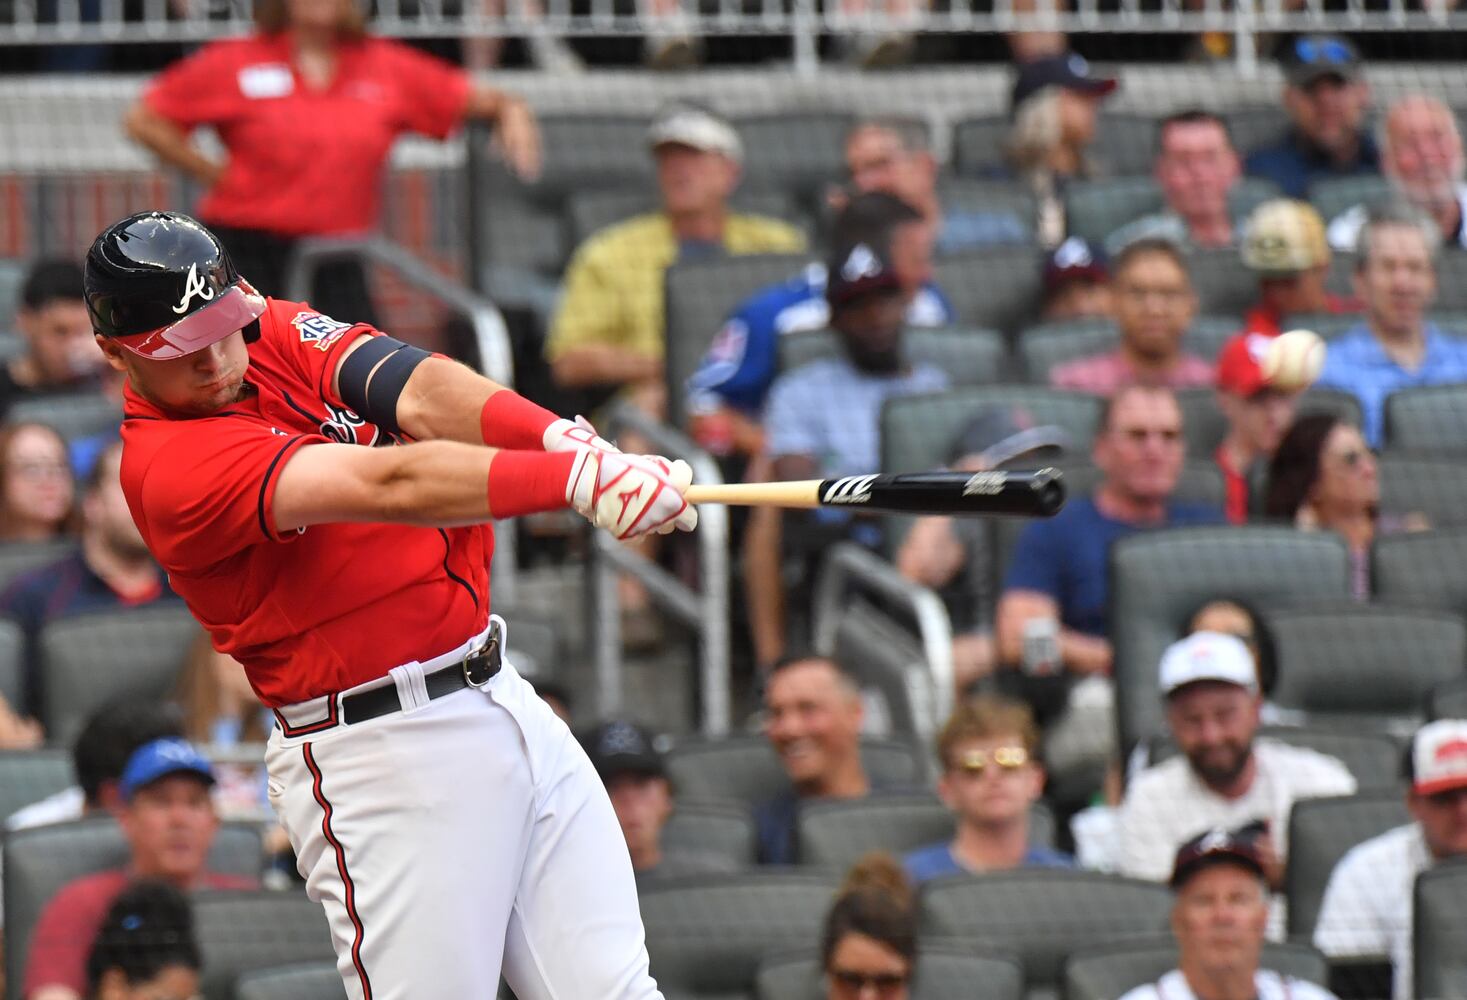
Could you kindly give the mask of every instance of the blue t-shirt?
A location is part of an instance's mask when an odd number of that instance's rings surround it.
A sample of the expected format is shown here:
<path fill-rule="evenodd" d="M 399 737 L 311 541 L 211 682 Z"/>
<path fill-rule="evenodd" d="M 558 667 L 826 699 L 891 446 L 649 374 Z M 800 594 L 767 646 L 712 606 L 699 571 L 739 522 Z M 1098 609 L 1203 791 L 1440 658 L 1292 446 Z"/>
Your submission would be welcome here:
<path fill-rule="evenodd" d="M 950 842 L 942 842 L 911 851 L 904 856 L 902 862 L 908 878 L 914 885 L 940 877 L 970 873 L 959 862 L 953 853 Z M 1020 863 L 1020 867 L 1063 868 L 1075 868 L 1074 859 L 1068 854 L 1043 846 L 1031 845 Z"/>
<path fill-rule="evenodd" d="M 1347 164 L 1340 165 L 1291 129 L 1272 144 L 1254 150 L 1246 156 L 1245 171 L 1248 175 L 1274 181 L 1289 198 L 1306 199 L 1310 182 L 1320 179 L 1379 173 L 1379 152 L 1369 132 L 1361 133 L 1356 158 Z"/>
<path fill-rule="evenodd" d="M 738 307 L 719 332 L 693 376 L 689 380 L 690 412 L 703 412 L 723 404 L 757 418 L 777 373 L 779 337 L 784 334 L 824 328 L 829 324 L 829 309 L 825 298 L 826 268 L 814 263 L 792 279 L 757 292 Z M 930 283 L 919 290 L 908 307 L 906 317 L 910 326 L 931 327 L 950 325 L 954 319 L 953 308 L 939 289 Z"/>
<path fill-rule="evenodd" d="M 1116 540 L 1154 528 L 1224 523 L 1223 511 L 1205 504 L 1168 503 L 1165 523 L 1154 526 L 1140 526 L 1106 517 L 1098 508 L 1092 496 L 1070 500 L 1054 518 L 1033 522 L 1019 535 L 1002 589 L 1036 591 L 1050 596 L 1057 604 L 1063 626 L 1086 635 L 1104 636 L 1107 628 L 1108 590 L 1108 553 Z"/>
<path fill-rule="evenodd" d="M 1385 398 L 1392 392 L 1401 389 L 1467 381 L 1467 340 L 1445 335 L 1433 324 L 1427 323 L 1425 330 L 1425 350 L 1421 366 L 1414 372 L 1403 369 L 1385 351 L 1366 325 L 1361 324 L 1329 343 L 1323 368 L 1317 384 L 1354 393 L 1361 403 L 1364 419 L 1363 435 L 1373 449 L 1382 445 Z"/>

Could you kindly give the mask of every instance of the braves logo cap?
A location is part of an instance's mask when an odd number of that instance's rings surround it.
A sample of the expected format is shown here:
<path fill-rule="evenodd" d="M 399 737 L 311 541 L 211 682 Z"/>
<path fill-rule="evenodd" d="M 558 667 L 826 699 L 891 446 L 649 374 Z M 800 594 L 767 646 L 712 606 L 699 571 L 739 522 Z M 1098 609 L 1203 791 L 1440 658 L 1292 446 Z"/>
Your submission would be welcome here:
<path fill-rule="evenodd" d="M 1243 867 L 1259 878 L 1265 878 L 1264 866 L 1254 837 L 1244 836 L 1238 831 L 1213 829 L 1185 843 L 1176 853 L 1170 884 L 1174 890 L 1179 889 L 1192 877 L 1205 868 L 1224 863 Z"/>
<path fill-rule="evenodd" d="M 1163 654 L 1160 665 L 1159 686 L 1164 697 L 1187 685 L 1204 681 L 1234 684 L 1256 694 L 1259 689 L 1256 665 L 1248 647 L 1236 636 L 1212 632 L 1197 632 L 1171 645 Z"/>

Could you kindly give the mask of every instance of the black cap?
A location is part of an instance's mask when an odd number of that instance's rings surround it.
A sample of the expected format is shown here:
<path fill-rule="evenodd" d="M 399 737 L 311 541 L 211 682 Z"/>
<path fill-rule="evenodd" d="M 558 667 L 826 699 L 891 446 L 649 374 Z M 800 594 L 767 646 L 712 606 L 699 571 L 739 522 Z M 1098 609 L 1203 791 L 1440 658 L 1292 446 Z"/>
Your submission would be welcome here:
<path fill-rule="evenodd" d="M 1200 870 L 1218 864 L 1230 864 L 1244 868 L 1259 878 L 1266 878 L 1263 862 L 1256 844 L 1257 834 L 1215 828 L 1183 844 L 1176 854 L 1170 884 L 1173 890 L 1179 889 Z"/>
<path fill-rule="evenodd" d="M 1117 79 L 1094 76 L 1087 59 L 1075 53 L 1042 57 L 1020 64 L 1012 89 L 1010 108 L 1011 112 L 1030 96 L 1047 87 L 1056 86 L 1095 96 L 1108 95 L 1118 87 Z"/>
<path fill-rule="evenodd" d="M 1043 283 L 1046 291 L 1051 292 L 1072 280 L 1083 279 L 1093 282 L 1103 282 L 1109 279 L 1108 261 L 1102 249 L 1081 236 L 1073 236 L 1066 239 L 1046 256 L 1043 268 Z"/>
<path fill-rule="evenodd" d="M 665 777 L 666 771 L 664 756 L 657 746 L 657 740 L 646 728 L 624 720 L 612 720 L 599 725 L 584 735 L 582 742 L 595 769 L 604 783 L 621 774 L 632 773 Z"/>
<path fill-rule="evenodd" d="M 1293 87 L 1304 88 L 1324 77 L 1332 76 L 1344 81 L 1352 81 L 1359 77 L 1363 67 L 1358 50 L 1346 39 L 1337 35 L 1303 35 L 1283 45 L 1280 62 L 1287 80 Z"/>
<path fill-rule="evenodd" d="M 872 293 L 899 291 L 900 286 L 895 273 L 886 257 L 870 244 L 862 242 L 844 248 L 832 258 L 828 266 L 826 296 L 832 311 L 856 299 Z"/>

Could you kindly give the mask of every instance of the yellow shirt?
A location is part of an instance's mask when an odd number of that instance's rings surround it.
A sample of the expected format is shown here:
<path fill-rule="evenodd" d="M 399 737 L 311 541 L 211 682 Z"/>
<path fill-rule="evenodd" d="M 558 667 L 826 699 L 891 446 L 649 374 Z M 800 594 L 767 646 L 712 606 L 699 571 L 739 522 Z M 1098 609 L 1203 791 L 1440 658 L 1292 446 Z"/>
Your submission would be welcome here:
<path fill-rule="evenodd" d="M 678 257 L 678 243 L 666 215 L 652 212 L 609 227 L 589 237 L 577 250 L 567 270 L 561 299 L 545 350 L 552 363 L 571 350 L 584 345 L 599 344 L 621 348 L 630 354 L 663 358 L 665 345 L 664 272 Z M 722 244 L 728 255 L 764 253 L 801 253 L 806 249 L 805 238 L 794 226 L 771 218 L 730 214 L 726 221 Z"/>

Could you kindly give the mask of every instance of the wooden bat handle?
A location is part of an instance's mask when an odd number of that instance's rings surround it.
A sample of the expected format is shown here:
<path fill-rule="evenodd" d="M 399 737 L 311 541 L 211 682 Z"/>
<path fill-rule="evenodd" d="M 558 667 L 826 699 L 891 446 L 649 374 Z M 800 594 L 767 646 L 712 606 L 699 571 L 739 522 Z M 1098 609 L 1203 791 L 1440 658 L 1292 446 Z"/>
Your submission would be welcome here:
<path fill-rule="evenodd" d="M 776 506 L 790 508 L 814 508 L 819 506 L 819 491 L 822 480 L 806 480 L 747 484 L 691 485 L 684 494 L 689 503 L 715 503 L 740 506 Z"/>

